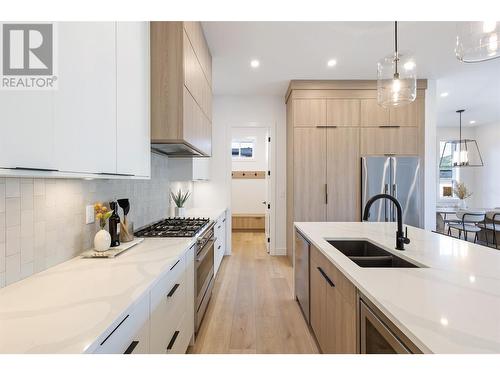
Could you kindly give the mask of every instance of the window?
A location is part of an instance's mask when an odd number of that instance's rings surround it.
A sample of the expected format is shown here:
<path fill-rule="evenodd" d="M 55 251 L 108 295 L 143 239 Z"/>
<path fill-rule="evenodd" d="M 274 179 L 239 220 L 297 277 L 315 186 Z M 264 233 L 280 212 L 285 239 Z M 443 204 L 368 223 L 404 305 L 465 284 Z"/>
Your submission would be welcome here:
<path fill-rule="evenodd" d="M 255 140 L 250 140 L 236 141 L 232 140 L 232 159 L 249 160 L 254 158 Z"/>
<path fill-rule="evenodd" d="M 459 169 L 455 168 L 452 168 L 452 154 L 450 146 L 447 148 L 445 154 L 443 155 L 444 148 L 447 141 L 440 141 L 439 154 L 439 158 L 443 157 L 443 166 L 439 166 L 439 198 L 444 199 L 451 199 L 456 198 L 453 193 L 453 182 L 458 181 L 459 177 Z"/>

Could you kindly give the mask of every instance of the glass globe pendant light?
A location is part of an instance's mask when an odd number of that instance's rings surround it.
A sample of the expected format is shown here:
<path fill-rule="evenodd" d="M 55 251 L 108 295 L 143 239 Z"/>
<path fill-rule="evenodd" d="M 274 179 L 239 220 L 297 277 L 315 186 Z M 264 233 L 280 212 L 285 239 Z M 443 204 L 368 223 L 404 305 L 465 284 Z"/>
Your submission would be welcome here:
<path fill-rule="evenodd" d="M 398 24 L 396 20 L 395 25 L 395 49 L 394 53 L 382 59 L 378 62 L 377 77 L 377 96 L 378 104 L 385 108 L 392 107 L 396 107 L 411 103 L 416 99 L 417 90 L 416 67 L 415 61 L 412 57 L 402 54 L 398 50 Z"/>
<path fill-rule="evenodd" d="M 484 165 L 480 151 L 476 141 L 469 139 L 462 139 L 462 114 L 465 110 L 461 109 L 456 111 L 459 115 L 460 123 L 459 139 L 447 141 L 444 146 L 440 161 L 440 168 L 473 167 L 481 167 Z"/>
<path fill-rule="evenodd" d="M 458 60 L 467 63 L 473 63 L 491 60 L 500 57 L 500 22 L 492 21 L 477 21 L 473 22 L 463 22 L 457 24 L 457 39 L 455 53 Z"/>

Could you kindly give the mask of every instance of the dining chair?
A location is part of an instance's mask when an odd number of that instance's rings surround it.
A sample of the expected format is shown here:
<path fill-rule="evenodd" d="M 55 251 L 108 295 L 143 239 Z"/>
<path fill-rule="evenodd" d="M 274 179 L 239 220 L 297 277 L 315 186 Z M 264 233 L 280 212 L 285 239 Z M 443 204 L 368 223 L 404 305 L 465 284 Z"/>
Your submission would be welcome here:
<path fill-rule="evenodd" d="M 457 217 L 460 221 L 456 223 L 450 223 L 448 227 L 448 233 L 451 237 L 452 233 L 452 229 L 458 230 L 458 237 L 460 240 L 462 232 L 464 233 L 464 238 L 467 242 L 468 238 L 468 233 L 474 233 L 474 243 L 476 243 L 478 239 L 478 234 L 482 229 L 476 224 L 485 222 L 486 212 L 482 210 L 458 210 L 456 214 Z"/>
<path fill-rule="evenodd" d="M 494 210 L 486 212 L 486 219 L 489 221 L 485 221 L 477 226 L 485 230 L 485 236 L 488 245 L 488 232 L 492 230 L 493 243 L 498 250 L 498 242 L 496 233 L 498 229 L 500 232 L 500 209 L 498 207 Z"/>

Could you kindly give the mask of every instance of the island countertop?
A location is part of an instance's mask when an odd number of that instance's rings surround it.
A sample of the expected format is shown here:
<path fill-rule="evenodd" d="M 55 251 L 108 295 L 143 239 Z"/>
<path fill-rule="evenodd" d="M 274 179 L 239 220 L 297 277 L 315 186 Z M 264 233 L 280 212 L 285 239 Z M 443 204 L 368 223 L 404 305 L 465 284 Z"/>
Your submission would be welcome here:
<path fill-rule="evenodd" d="M 316 247 L 417 346 L 425 353 L 500 353 L 500 251 L 409 226 L 408 233 L 411 243 L 405 246 L 405 251 L 395 250 L 396 223 L 299 222 L 294 224 L 308 241 Z M 366 239 L 403 258 L 424 266 L 423 268 L 361 268 L 326 241 L 330 239 Z"/>

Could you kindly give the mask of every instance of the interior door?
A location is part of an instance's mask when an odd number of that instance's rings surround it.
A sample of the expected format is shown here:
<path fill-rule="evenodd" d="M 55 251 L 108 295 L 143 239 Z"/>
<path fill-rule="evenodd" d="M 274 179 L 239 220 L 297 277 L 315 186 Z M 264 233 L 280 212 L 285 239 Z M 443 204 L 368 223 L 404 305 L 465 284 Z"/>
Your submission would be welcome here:
<path fill-rule="evenodd" d="M 403 223 L 409 225 L 421 227 L 421 217 L 420 213 L 421 209 L 420 190 L 420 162 L 418 157 L 392 157 L 391 162 L 392 166 L 391 171 L 392 174 L 391 179 L 391 193 L 401 204 L 403 212 Z M 396 221 L 396 211 L 394 206 L 391 202 L 391 217 L 392 221 Z"/>
<path fill-rule="evenodd" d="M 363 211 L 367 201 L 376 194 L 390 194 L 391 180 L 391 158 L 385 157 L 364 157 L 361 159 L 362 165 L 362 203 L 361 210 Z M 390 221 L 390 207 L 387 199 L 376 201 L 371 207 L 368 220 L 373 222 Z"/>
<path fill-rule="evenodd" d="M 295 221 L 326 221 L 326 203 L 327 199 L 326 168 L 326 129 L 319 127 L 295 128 L 294 131 L 294 169 L 294 199 Z"/>
<path fill-rule="evenodd" d="M 270 164 L 271 149 L 271 145 L 270 143 L 271 139 L 268 132 L 266 135 L 266 151 L 267 169 L 265 177 L 265 183 L 266 199 L 263 203 L 265 206 L 265 227 L 266 245 L 266 249 L 268 253 L 270 252 L 271 238 L 271 223 L 270 225 L 271 219 L 271 198 L 272 194 L 271 189 L 271 176 L 269 172 L 271 163 Z"/>
<path fill-rule="evenodd" d="M 360 188 L 359 142 L 359 128 L 339 127 L 338 128 L 327 128 L 327 177 L 328 193 L 327 216 L 327 221 L 360 221 L 360 198 L 359 194 Z"/>

